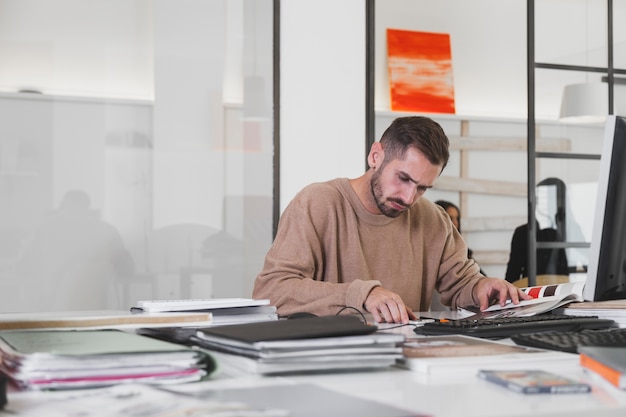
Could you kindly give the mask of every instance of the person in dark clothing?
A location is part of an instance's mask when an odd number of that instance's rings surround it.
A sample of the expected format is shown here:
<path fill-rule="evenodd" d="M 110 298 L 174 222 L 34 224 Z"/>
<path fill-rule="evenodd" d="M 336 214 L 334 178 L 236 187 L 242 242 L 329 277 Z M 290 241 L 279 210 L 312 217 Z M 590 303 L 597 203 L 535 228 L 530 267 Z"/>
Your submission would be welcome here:
<path fill-rule="evenodd" d="M 460 209 L 454 203 L 444 200 L 438 200 L 434 202 L 443 208 L 449 216 L 452 222 L 459 232 L 461 234 L 461 224 Z M 473 253 L 472 249 L 468 247 L 468 258 L 473 259 Z M 480 273 L 486 276 L 485 272 L 480 267 Z"/>
<path fill-rule="evenodd" d="M 505 276 L 505 279 L 509 282 L 514 282 L 520 279 L 528 276 L 528 225 L 524 224 L 516 228 L 512 238 L 510 255 Z M 537 275 L 542 275 L 546 274 L 555 275 L 569 275 L 568 261 L 566 253 L 563 248 L 543 248 L 537 250 Z M 552 228 L 540 229 L 537 225 L 537 242 L 551 242 L 560 240 L 556 229 Z"/>

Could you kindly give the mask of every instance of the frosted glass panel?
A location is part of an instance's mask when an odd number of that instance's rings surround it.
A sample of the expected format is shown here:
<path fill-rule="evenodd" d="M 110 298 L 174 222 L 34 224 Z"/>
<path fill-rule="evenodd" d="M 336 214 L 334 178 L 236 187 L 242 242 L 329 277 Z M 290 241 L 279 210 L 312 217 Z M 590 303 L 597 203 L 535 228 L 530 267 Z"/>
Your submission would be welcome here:
<path fill-rule="evenodd" d="M 602 67 L 607 67 L 607 0 L 535 0 L 535 61 L 547 63 Z"/>
<path fill-rule="evenodd" d="M 34 0 L 0 0 L 0 61 L 5 63 L 0 70 L 0 233 L 0 312 L 111 309 L 127 309 L 142 299 L 251 297 L 252 284 L 272 239 L 273 140 L 272 135 L 272 0 L 209 0 L 181 2 L 174 0 L 61 0 L 51 3 Z M 244 79 L 253 77 L 258 81 L 254 98 L 245 91 Z M 244 118 L 243 109 L 252 100 L 261 114 Z"/>

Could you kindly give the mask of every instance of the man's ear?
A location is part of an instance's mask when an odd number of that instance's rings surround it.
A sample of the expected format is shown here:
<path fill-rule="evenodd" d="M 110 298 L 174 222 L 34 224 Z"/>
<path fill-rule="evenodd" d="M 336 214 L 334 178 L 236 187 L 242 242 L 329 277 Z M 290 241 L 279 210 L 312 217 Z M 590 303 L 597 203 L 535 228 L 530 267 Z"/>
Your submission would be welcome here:
<path fill-rule="evenodd" d="M 384 152 L 380 143 L 381 142 L 375 142 L 371 147 L 370 151 L 368 155 L 368 163 L 369 167 L 375 169 L 380 166 L 384 158 Z"/>

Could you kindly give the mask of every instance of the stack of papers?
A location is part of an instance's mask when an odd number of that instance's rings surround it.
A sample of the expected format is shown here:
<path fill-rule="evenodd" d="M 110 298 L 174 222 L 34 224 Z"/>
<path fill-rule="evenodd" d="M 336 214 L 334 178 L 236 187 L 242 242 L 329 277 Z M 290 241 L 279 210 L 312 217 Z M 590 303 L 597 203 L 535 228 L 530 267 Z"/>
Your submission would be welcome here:
<path fill-rule="evenodd" d="M 123 382 L 138 382 L 156 384 L 188 382 L 199 380 L 216 370 L 214 359 L 207 353 L 171 343 L 116 330 L 84 330 L 80 331 L 64 330 L 57 331 L 47 330 L 38 331 L 0 331 L 0 370 L 15 382 L 18 387 L 25 389 L 50 389 L 81 388 L 112 385 Z"/>
<path fill-rule="evenodd" d="M 137 305 L 131 310 L 149 313 L 178 312 L 204 312 L 212 315 L 213 324 L 219 325 L 276 320 L 278 317 L 276 307 L 269 304 L 269 299 L 227 298 L 216 298 L 214 299 L 195 299 L 173 300 L 150 300 L 138 301 Z"/>
<path fill-rule="evenodd" d="M 377 332 L 377 327 L 363 324 L 357 316 L 327 316 L 225 326 L 219 326 L 200 329 L 190 337 L 191 342 L 203 348 L 212 350 L 220 362 L 247 372 L 263 374 L 277 374 L 298 372 L 377 368 L 391 366 L 403 355 L 399 344 L 405 339 L 402 334 Z"/>
<path fill-rule="evenodd" d="M 601 319 L 609 319 L 615 321 L 619 327 L 626 328 L 626 300 L 622 299 L 618 300 L 613 300 L 590 302 L 573 303 L 556 310 L 557 313 L 573 316 L 596 316 Z"/>

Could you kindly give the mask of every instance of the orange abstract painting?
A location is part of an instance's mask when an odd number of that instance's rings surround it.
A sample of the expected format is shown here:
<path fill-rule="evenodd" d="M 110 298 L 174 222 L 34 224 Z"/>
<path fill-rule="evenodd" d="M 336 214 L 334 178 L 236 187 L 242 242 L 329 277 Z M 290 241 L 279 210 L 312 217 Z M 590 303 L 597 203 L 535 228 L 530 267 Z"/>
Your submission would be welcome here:
<path fill-rule="evenodd" d="M 445 113 L 455 113 L 455 105 L 450 38 L 449 34 L 410 31 L 393 29 L 387 29 L 387 41 L 389 78 L 391 97 L 391 110 L 407 112 Z"/>

